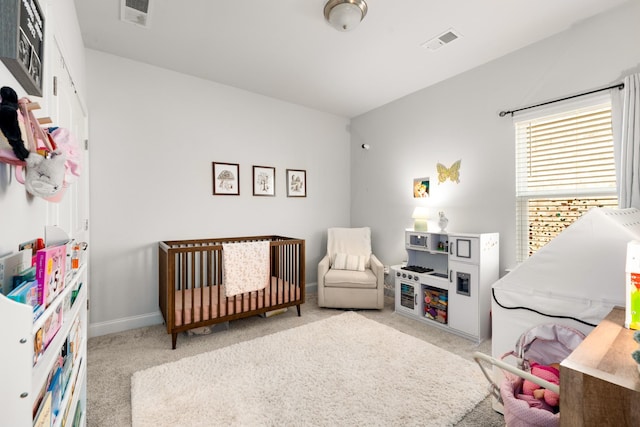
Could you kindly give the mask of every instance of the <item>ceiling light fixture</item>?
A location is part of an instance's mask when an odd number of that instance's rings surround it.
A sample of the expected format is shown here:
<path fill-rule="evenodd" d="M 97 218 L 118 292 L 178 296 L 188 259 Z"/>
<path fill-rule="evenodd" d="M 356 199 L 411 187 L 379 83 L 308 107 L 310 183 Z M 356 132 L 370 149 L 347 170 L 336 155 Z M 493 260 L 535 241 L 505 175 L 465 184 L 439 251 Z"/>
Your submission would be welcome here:
<path fill-rule="evenodd" d="M 366 16 L 368 8 L 366 2 L 363 0 L 329 0 L 324 7 L 324 13 L 325 19 L 329 22 L 331 26 L 340 31 L 346 32 L 355 28 L 363 19 Z"/>

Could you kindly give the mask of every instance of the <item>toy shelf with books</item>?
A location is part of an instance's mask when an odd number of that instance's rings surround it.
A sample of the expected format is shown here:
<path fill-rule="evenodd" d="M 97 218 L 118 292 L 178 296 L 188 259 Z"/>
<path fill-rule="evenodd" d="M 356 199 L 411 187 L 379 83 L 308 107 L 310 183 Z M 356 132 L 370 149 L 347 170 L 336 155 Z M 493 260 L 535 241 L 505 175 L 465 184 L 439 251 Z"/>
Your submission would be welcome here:
<path fill-rule="evenodd" d="M 0 399 L 3 403 L 3 413 L 0 425 L 15 426 L 85 426 L 86 394 L 87 281 L 87 269 L 83 264 L 65 275 L 63 286 L 36 320 L 32 306 L 20 303 L 0 295 L 0 341 L 3 350 L 0 354 L 0 363 L 2 367 L 2 383 L 0 387 Z"/>

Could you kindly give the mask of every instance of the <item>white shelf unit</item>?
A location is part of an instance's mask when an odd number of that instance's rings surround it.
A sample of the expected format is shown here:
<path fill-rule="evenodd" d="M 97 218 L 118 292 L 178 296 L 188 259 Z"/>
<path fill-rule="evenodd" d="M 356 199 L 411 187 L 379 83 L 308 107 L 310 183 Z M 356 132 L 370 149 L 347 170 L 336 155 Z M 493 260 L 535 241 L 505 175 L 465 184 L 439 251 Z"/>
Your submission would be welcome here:
<path fill-rule="evenodd" d="M 86 426 L 86 375 L 87 307 L 87 268 L 83 265 L 77 270 L 66 276 L 64 289 L 34 323 L 32 306 L 17 303 L 0 294 L 0 341 L 2 348 L 0 359 L 2 378 L 0 382 L 0 401 L 3 407 L 0 426 L 31 427 L 34 422 L 34 404 L 46 382 L 60 354 L 65 341 L 78 321 L 80 329 L 79 351 L 74 360 L 70 378 L 60 404 L 60 412 L 51 426 L 73 426 L 77 406 L 81 405 L 82 414 L 79 425 Z M 70 308 L 63 307 L 63 321 L 58 331 L 34 366 L 34 335 L 47 319 L 76 289 L 80 290 Z M 66 422 L 62 423 L 66 411 Z"/>
<path fill-rule="evenodd" d="M 491 336 L 491 286 L 499 277 L 499 233 L 472 234 L 468 233 L 425 232 L 405 230 L 405 247 L 407 251 L 407 265 L 429 270 L 425 272 L 404 270 L 400 264 L 392 267 L 395 283 L 395 311 L 400 314 L 443 329 L 480 343 Z"/>

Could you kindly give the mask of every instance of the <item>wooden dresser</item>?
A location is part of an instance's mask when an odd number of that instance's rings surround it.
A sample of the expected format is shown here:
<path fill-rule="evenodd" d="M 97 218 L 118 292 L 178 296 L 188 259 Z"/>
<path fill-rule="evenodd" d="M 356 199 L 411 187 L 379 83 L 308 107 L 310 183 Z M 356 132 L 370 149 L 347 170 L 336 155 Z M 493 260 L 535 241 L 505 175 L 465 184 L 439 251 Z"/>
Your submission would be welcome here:
<path fill-rule="evenodd" d="M 625 308 L 616 307 L 586 338 L 581 345 L 562 362 L 560 368 L 560 423 L 561 427 L 596 426 L 640 426 L 640 374 L 637 363 L 632 359 L 631 354 L 639 346 L 633 339 L 634 330 L 624 329 Z"/>

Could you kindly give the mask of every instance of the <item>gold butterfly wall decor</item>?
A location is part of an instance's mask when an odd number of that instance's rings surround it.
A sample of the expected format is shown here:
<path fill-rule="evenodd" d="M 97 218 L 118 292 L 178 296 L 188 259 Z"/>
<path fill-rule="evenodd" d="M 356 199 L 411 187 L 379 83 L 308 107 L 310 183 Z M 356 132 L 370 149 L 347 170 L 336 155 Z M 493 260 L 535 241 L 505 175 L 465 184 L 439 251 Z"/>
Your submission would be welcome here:
<path fill-rule="evenodd" d="M 458 160 L 452 164 L 449 168 L 438 162 L 436 166 L 437 167 L 438 177 L 439 184 L 444 182 L 448 179 L 453 182 L 459 183 L 460 182 L 459 178 L 459 174 L 460 170 L 461 160 Z"/>

